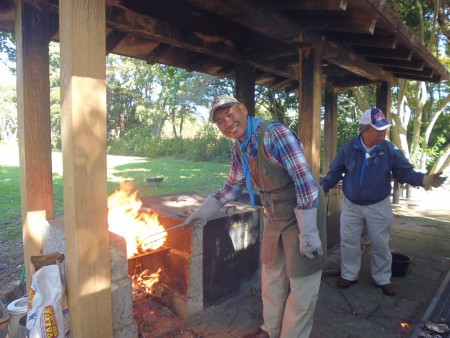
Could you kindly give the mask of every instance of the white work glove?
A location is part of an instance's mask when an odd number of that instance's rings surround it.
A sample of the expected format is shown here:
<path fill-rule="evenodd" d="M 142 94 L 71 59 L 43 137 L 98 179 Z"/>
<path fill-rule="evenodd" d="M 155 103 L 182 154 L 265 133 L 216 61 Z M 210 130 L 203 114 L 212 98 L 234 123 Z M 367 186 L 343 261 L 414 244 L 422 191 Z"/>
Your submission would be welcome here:
<path fill-rule="evenodd" d="M 320 239 L 319 234 L 317 227 L 317 208 L 313 208 L 309 209 L 294 209 L 300 233 L 299 234 L 299 248 L 301 255 L 305 256 L 311 259 L 315 258 L 314 251 L 320 256 L 324 255 L 323 254 L 322 243 Z"/>
<path fill-rule="evenodd" d="M 208 196 L 201 206 L 196 210 L 185 220 L 184 225 L 186 227 L 190 225 L 193 222 L 199 219 L 206 220 L 218 212 L 221 207 L 218 203 L 218 202 L 213 196 L 209 195 Z"/>
<path fill-rule="evenodd" d="M 443 172 L 438 172 L 438 173 L 427 175 L 424 176 L 423 181 L 423 185 L 426 191 L 427 190 L 431 190 L 433 186 L 435 188 L 439 187 L 444 183 L 447 178 L 446 176 L 441 176 Z"/>

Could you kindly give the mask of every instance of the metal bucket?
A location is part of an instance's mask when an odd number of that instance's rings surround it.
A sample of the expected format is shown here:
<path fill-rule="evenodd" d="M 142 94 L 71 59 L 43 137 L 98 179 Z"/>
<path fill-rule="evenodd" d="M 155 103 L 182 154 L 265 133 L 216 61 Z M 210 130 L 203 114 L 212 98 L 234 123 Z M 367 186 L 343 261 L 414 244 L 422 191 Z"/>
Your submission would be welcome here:
<path fill-rule="evenodd" d="M 410 265 L 412 261 L 411 257 L 410 257 L 406 255 L 394 252 L 392 252 L 392 276 L 397 277 L 405 277 L 408 272 L 410 268 Z"/>

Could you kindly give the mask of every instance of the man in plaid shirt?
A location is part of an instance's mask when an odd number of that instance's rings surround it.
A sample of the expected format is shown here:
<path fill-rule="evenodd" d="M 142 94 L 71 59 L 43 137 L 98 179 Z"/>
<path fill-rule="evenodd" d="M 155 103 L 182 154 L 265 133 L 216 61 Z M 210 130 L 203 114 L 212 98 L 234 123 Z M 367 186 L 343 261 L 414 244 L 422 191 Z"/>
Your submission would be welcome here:
<path fill-rule="evenodd" d="M 206 199 L 202 206 L 190 215 L 184 223 L 187 225 L 198 219 L 207 219 L 213 215 L 224 205 L 238 198 L 247 186 L 251 203 L 254 208 L 253 185 L 257 186 L 266 214 L 262 244 L 262 269 L 261 274 L 264 323 L 257 332 L 246 337 L 309 337 L 312 328 L 314 311 L 319 291 L 322 269 L 325 262 L 326 240 L 326 201 L 322 190 L 315 180 L 305 158 L 302 145 L 295 133 L 282 123 L 268 121 L 250 116 L 245 106 L 234 98 L 227 95 L 222 95 L 213 100 L 209 116 L 210 122 L 215 124 L 223 135 L 236 140 L 233 149 L 233 155 L 229 178 L 223 187 Z"/>

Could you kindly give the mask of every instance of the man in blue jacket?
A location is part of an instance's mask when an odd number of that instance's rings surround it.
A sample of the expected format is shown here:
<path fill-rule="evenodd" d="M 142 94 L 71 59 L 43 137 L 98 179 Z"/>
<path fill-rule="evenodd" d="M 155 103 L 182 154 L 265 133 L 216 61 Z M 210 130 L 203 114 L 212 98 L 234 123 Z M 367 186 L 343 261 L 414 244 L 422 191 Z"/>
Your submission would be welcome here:
<path fill-rule="evenodd" d="M 392 176 L 401 183 L 405 183 L 415 186 L 421 186 L 428 190 L 432 187 L 438 187 L 447 179 L 439 174 L 428 175 L 415 171 L 412 165 L 395 145 L 384 138 L 390 125 L 381 109 L 373 108 L 365 111 L 360 120 L 361 128 L 360 134 L 345 144 L 340 150 L 330 166 L 330 170 L 321 182 L 322 187 L 326 193 L 342 179 L 344 197 L 342 203 L 340 221 L 340 228 L 341 276 L 337 283 L 338 288 L 346 289 L 357 282 L 361 264 L 360 239 L 365 223 L 371 243 L 371 275 L 377 286 L 388 296 L 395 296 L 396 292 L 395 287 L 391 282 L 391 271 L 392 255 L 388 244 L 393 223 L 393 216 L 390 199 Z"/>

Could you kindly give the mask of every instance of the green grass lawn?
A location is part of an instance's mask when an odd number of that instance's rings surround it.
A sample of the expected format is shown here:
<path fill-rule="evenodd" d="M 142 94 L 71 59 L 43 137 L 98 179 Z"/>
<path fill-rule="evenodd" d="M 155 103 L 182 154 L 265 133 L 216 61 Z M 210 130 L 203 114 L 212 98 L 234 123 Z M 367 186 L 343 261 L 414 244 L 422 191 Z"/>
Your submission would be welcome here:
<path fill-rule="evenodd" d="M 149 196 L 191 191 L 204 195 L 214 192 L 224 184 L 228 176 L 229 164 L 181 161 L 174 159 L 159 159 L 108 155 L 107 162 L 108 195 L 120 187 L 121 181 L 133 181 L 135 188 L 139 190 L 139 196 Z M 18 146 L 0 145 L 0 239 L 17 238 L 21 233 L 21 225 L 20 179 Z M 52 152 L 52 159 L 54 199 L 55 215 L 63 215 L 63 183 L 62 156 L 60 152 Z M 147 182 L 146 177 L 162 177 L 163 181 L 157 184 Z"/>

